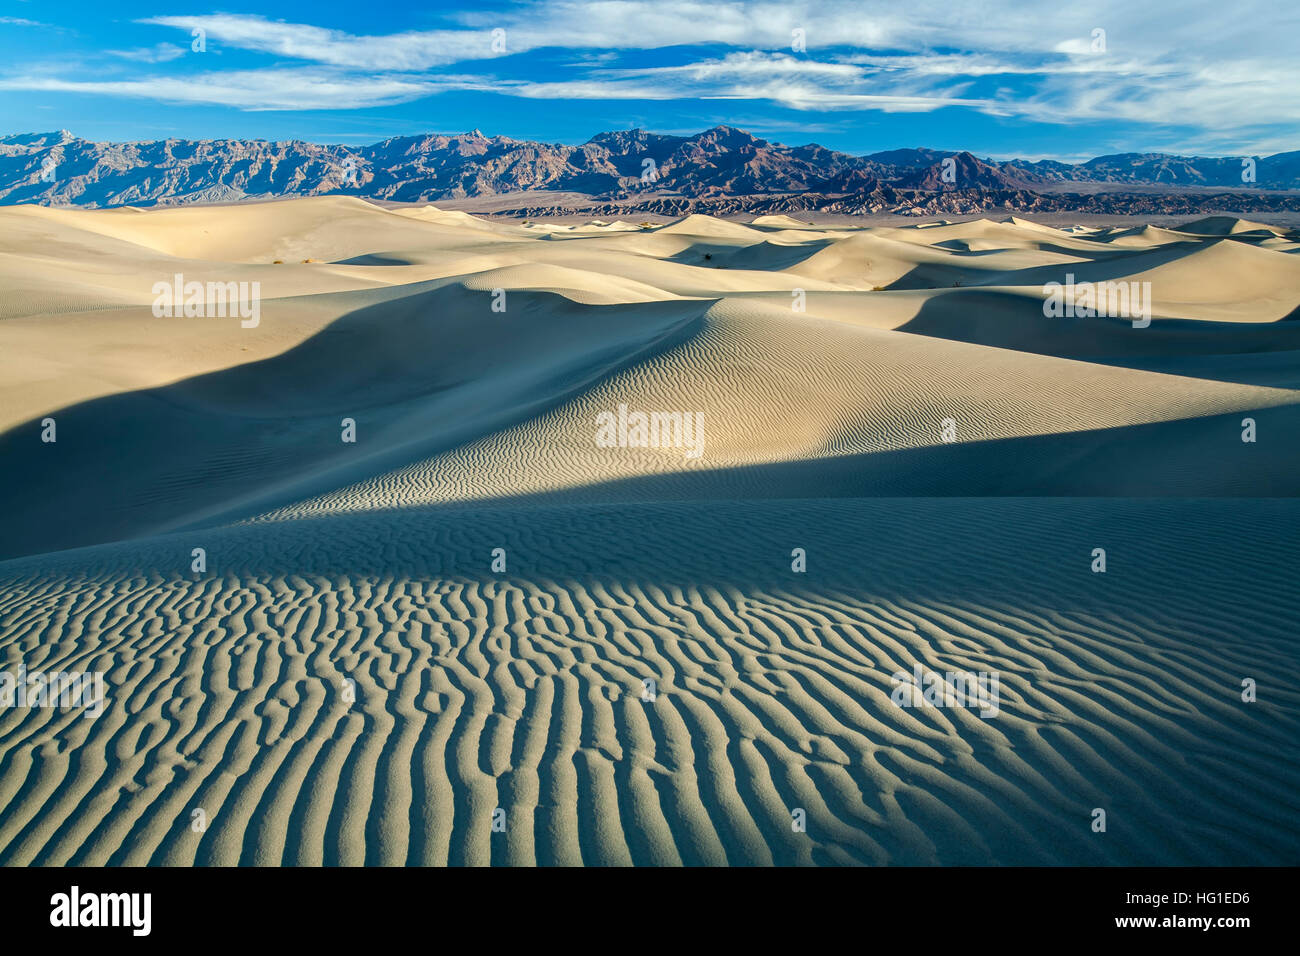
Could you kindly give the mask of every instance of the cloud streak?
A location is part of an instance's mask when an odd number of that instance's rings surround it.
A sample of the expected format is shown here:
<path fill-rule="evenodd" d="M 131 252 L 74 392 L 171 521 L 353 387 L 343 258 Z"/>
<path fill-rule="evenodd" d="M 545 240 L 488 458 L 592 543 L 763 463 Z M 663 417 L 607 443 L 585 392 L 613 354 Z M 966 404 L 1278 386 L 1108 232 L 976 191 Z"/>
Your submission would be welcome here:
<path fill-rule="evenodd" d="M 403 75 L 361 77 L 311 68 L 232 71 L 185 76 L 156 76 L 123 80 L 68 80 L 46 76 L 0 77 L 0 89 L 91 94 L 150 99 L 180 104 L 217 104 L 251 111 L 282 110 L 357 109 L 401 103 L 430 96 L 450 88 L 474 89 L 474 80 L 460 77 L 418 78 Z"/>

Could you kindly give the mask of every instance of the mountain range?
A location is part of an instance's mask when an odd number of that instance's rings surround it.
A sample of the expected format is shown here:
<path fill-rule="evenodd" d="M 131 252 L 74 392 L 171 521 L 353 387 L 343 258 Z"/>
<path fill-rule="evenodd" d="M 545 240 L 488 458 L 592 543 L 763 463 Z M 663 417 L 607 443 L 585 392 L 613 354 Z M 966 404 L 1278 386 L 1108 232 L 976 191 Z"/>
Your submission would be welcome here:
<path fill-rule="evenodd" d="M 1300 150 L 1253 158 L 1255 182 L 1243 182 L 1243 159 L 1132 153 L 1101 156 L 1082 163 L 980 159 L 968 152 L 912 148 L 855 156 L 813 144 L 793 147 L 772 143 L 737 128 L 719 126 L 691 136 L 661 135 L 638 129 L 600 133 L 581 145 L 548 144 L 480 133 L 396 137 L 363 147 L 229 139 L 96 143 L 64 131 L 0 137 L 0 204 L 33 203 L 95 207 L 237 201 L 275 197 L 345 194 L 399 202 L 437 201 L 542 190 L 583 194 L 607 205 L 708 204 L 738 197 L 775 198 L 804 194 L 838 197 L 897 191 L 920 194 L 971 191 L 1043 195 L 1076 189 L 1083 193 L 1130 188 L 1300 190 Z"/>

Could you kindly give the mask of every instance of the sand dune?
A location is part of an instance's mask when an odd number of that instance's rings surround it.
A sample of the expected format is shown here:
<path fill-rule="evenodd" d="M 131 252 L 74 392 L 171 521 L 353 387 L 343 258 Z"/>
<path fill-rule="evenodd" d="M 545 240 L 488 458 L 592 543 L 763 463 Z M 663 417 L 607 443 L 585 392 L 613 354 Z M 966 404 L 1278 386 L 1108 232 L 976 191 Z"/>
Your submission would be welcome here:
<path fill-rule="evenodd" d="M 749 225 L 757 227 L 774 227 L 782 229 L 805 229 L 809 227 L 809 223 L 784 215 L 765 215 L 756 217 Z"/>
<path fill-rule="evenodd" d="M 1293 649 L 1300 403 L 1300 246 L 1282 230 L 1224 216 L 1167 228 L 1053 228 L 1023 219 L 827 229 L 772 215 L 748 225 L 693 215 L 664 226 L 491 221 L 430 206 L 386 209 L 345 198 L 225 207 L 96 211 L 0 208 L 0 482 L 0 669 L 103 671 L 105 713 L 0 707 L 0 864 L 581 864 L 1287 863 L 1295 859 L 1300 671 Z M 916 666 L 1000 673 L 1001 711 L 899 707 L 890 678 Z M 244 328 L 239 316 L 155 317 L 153 285 L 177 274 L 201 283 L 257 283 L 259 322 Z M 1047 285 L 1073 281 L 1149 284 L 1150 325 L 1123 315 L 1048 317 Z M 599 443 L 597 422 L 621 408 L 689 417 L 692 436 L 639 447 Z M 1107 810 L 1109 832 L 1091 831 L 1094 808 Z M 1241 700 L 1244 678 L 1259 682 L 1258 702 Z M 1092 571 L 1093 548 L 1107 549 L 1107 573 Z"/>

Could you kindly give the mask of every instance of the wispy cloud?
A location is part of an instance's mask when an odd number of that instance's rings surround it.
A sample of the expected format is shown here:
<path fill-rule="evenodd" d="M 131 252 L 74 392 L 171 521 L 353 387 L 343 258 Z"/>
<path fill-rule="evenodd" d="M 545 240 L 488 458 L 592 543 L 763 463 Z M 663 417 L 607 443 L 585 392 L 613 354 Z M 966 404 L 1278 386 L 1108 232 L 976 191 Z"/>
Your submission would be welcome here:
<path fill-rule="evenodd" d="M 384 36 L 355 36 L 342 31 L 303 24 L 285 23 L 254 15 L 217 14 L 208 16 L 162 16 L 145 19 L 140 23 L 175 27 L 192 34 L 194 30 L 203 30 L 209 43 L 356 70 L 421 71 L 457 62 L 493 56 L 491 31 L 457 30 L 406 32 Z"/>
<path fill-rule="evenodd" d="M 106 51 L 108 55 L 137 62 L 152 63 L 160 63 L 169 62 L 186 55 L 186 48 L 170 43 L 159 43 L 152 47 Z"/>
<path fill-rule="evenodd" d="M 275 110 L 355 109 L 396 104 L 433 95 L 450 87 L 461 89 L 475 88 L 472 78 L 452 77 L 422 78 L 399 75 L 361 77 L 310 68 L 216 72 L 189 76 L 156 76 L 125 80 L 67 80 L 44 76 L 0 77 L 0 89 L 96 94 L 153 99 L 173 103 L 218 104 L 251 111 Z"/>
<path fill-rule="evenodd" d="M 809 60 L 782 53 L 748 52 L 675 66 L 601 70 L 584 80 L 522 83 L 502 91 L 532 98 L 615 99 L 669 100 L 678 98 L 764 100 L 801 110 L 877 109 L 886 112 L 926 112 L 950 105 L 994 109 L 993 104 L 960 96 L 960 88 L 936 89 L 933 84 L 910 77 L 898 77 L 888 84 L 877 84 L 875 93 L 865 89 L 866 71 L 857 65 Z"/>

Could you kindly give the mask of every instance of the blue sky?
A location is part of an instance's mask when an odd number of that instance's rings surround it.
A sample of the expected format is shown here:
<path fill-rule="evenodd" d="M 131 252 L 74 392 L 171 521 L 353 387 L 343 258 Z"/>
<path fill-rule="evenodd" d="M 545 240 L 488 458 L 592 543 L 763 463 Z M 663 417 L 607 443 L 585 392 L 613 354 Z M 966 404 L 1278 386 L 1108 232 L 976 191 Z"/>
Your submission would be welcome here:
<path fill-rule="evenodd" d="M 407 3 L 402 0 L 290 0 L 273 5 L 221 0 L 218 6 L 172 0 L 0 0 L 0 135 L 65 128 L 92 140 L 251 137 L 357 144 L 421 132 L 482 132 L 576 144 L 603 130 L 636 127 L 683 134 L 726 123 L 790 145 L 814 142 L 856 154 L 909 145 L 971 150 L 981 156 L 1076 159 L 1122 151 L 1165 151 L 1204 155 L 1257 155 L 1300 148 L 1300 5 L 1250 0 L 1227 2 L 937 0 L 745 3 L 650 0 Z"/>

